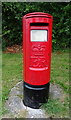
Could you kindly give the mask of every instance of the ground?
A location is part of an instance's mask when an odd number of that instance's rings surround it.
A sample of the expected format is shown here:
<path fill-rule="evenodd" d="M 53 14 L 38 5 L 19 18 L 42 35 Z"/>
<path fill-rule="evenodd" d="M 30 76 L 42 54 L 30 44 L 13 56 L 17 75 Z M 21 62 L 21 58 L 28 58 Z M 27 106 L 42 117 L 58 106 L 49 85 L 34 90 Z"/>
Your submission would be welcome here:
<path fill-rule="evenodd" d="M 6 117 L 9 118 L 7 117 L 12 117 L 12 115 L 14 119 L 14 117 L 21 118 L 49 118 L 53 116 L 49 114 L 47 114 L 49 113 L 45 111 L 44 107 L 42 108 L 41 106 L 39 109 L 35 109 L 28 107 L 26 107 L 23 103 L 24 98 L 24 94 L 22 93 L 24 93 L 23 88 L 23 79 L 22 81 L 17 83 L 11 90 L 9 94 L 9 97 L 5 104 L 6 109 L 9 111 L 9 112 L 9 116 L 7 116 L 8 114 L 6 114 L 2 117 Z M 54 84 L 50 84 L 49 95 L 49 101 L 54 100 L 52 101 L 57 101 L 58 100 L 59 101 L 63 100 L 65 96 L 64 95 L 63 91 L 62 90 L 59 86 Z M 62 108 L 64 107 L 60 106 L 62 110 Z M 57 106 L 56 106 L 57 108 L 59 107 Z"/>
<path fill-rule="evenodd" d="M 69 91 L 69 52 L 67 51 L 56 51 L 58 52 L 53 52 L 52 54 L 51 71 L 51 83 L 54 84 L 59 85 L 59 87 L 63 90 L 64 96 L 64 98 L 60 100 L 54 100 L 50 99 L 47 103 L 42 106 L 46 111 L 49 114 L 53 117 L 68 117 L 69 115 L 69 93 L 68 95 Z M 3 98 L 3 109 L 2 114 L 5 114 L 7 112 L 4 107 L 4 106 L 6 102 L 7 99 L 8 101 L 9 94 L 11 90 L 16 84 L 22 80 L 23 80 L 23 74 L 22 69 L 23 71 L 22 58 L 22 54 L 21 52 L 15 53 L 7 52 L 9 53 L 4 52 L 2 56 L 3 60 L 3 64 L 2 65 L 3 67 L 2 72 L 3 70 L 2 77 L 3 95 L 2 100 Z"/>

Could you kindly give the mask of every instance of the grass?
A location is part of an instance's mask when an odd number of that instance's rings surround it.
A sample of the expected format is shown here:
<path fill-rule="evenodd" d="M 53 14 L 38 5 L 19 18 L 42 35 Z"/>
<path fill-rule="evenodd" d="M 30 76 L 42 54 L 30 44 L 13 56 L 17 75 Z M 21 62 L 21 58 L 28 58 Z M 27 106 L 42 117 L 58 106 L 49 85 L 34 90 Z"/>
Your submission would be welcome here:
<path fill-rule="evenodd" d="M 67 99 L 66 98 L 64 102 L 59 101 L 59 99 L 52 99 L 54 100 L 49 99 L 48 102 L 49 103 L 44 104 L 42 108 L 44 108 L 49 115 L 53 118 L 53 117 L 56 118 L 63 118 L 61 117 L 65 118 L 69 118 L 69 106 L 68 108 L 69 104 L 69 103 Z"/>
<path fill-rule="evenodd" d="M 63 88 L 64 92 L 68 93 L 69 91 L 69 53 L 67 52 L 61 52 L 61 54 L 55 53 L 53 53 L 52 58 L 51 71 L 51 82 L 59 84 L 62 88 Z"/>
<path fill-rule="evenodd" d="M 22 80 L 23 80 L 22 75 L 22 54 L 3 54 L 2 57 L 3 60 L 1 61 L 3 62 L 2 67 L 2 101 L 3 105 L 8 98 L 9 93 L 12 87 L 18 82 Z M 3 108 L 3 112 L 4 113 L 7 111 L 5 110 L 4 109 L 6 108 Z"/>
<path fill-rule="evenodd" d="M 2 76 L 2 54 L 0 50 L 0 117 L 2 113 L 2 80 L 1 82 Z"/>
<path fill-rule="evenodd" d="M 55 100 L 49 99 L 47 103 L 43 105 L 43 107 L 46 111 L 47 113 L 51 115 L 51 117 L 61 117 L 59 118 L 64 117 L 69 117 L 69 93 L 68 95 L 69 91 L 69 54 L 66 50 L 66 52 L 59 52 L 61 53 L 57 52 L 54 52 L 52 55 L 51 71 L 51 83 L 57 84 L 63 89 L 64 97 L 65 95 L 64 100 L 55 99 L 57 100 Z"/>
<path fill-rule="evenodd" d="M 43 107 L 46 111 L 47 112 L 52 116 L 55 117 L 60 117 L 69 116 L 68 112 L 69 110 L 68 105 L 69 107 L 68 91 L 69 93 L 69 55 L 68 51 L 64 52 L 53 52 L 52 55 L 51 71 L 51 82 L 57 84 L 62 88 L 65 95 L 65 98 L 62 103 L 60 100 L 51 100 L 51 99 L 47 102 L 49 103 L 44 104 Z M 2 81 L 3 89 L 2 91 L 3 95 L 2 99 L 3 101 L 3 105 L 8 98 L 9 93 L 12 87 L 18 82 L 22 80 L 23 80 L 22 69 L 23 69 L 22 62 L 22 54 L 9 54 L 9 53 L 7 54 L 3 53 L 3 59 L 2 72 L 3 70 L 2 77 Z"/>

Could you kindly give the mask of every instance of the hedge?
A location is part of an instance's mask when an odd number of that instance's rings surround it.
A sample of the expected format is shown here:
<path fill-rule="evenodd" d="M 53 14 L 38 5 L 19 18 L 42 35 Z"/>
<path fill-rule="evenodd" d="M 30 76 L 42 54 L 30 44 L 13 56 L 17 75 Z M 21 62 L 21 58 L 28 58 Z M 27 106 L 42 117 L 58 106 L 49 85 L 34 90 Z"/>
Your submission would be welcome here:
<path fill-rule="evenodd" d="M 7 47 L 7 46 L 11 46 L 15 44 L 22 45 L 22 17 L 26 14 L 32 12 L 43 12 L 51 14 L 53 17 L 53 37 L 52 41 L 53 45 L 53 49 L 55 50 L 68 48 L 70 46 L 69 42 L 70 44 L 70 32 L 69 28 L 71 20 L 70 14 L 71 8 L 71 7 L 70 3 L 63 2 L 59 3 L 61 2 L 3 2 L 2 5 L 2 35 L 3 41 L 2 39 L 3 45 L 2 44 L 3 48 L 3 49 Z"/>

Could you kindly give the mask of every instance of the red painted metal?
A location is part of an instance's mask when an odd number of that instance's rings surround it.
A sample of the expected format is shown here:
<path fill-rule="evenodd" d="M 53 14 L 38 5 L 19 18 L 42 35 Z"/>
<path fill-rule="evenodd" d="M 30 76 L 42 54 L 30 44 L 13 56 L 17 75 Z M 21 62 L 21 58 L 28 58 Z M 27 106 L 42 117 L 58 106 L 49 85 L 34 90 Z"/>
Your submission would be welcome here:
<path fill-rule="evenodd" d="M 50 71 L 51 59 L 52 43 L 52 16 L 50 14 L 39 12 L 33 12 L 35 13 L 30 13 L 24 16 L 23 19 L 23 48 L 24 60 L 23 58 L 24 64 L 24 82 L 25 82 L 31 85 L 43 85 L 47 84 L 50 80 Z M 30 31 L 32 30 L 47 30 L 48 32 L 47 41 L 45 42 L 35 42 L 31 41 Z M 45 25 L 43 24 L 42 26 L 38 24 L 40 23 L 47 23 L 47 25 Z M 36 25 L 32 24 L 31 26 L 31 23 L 39 23 Z"/>

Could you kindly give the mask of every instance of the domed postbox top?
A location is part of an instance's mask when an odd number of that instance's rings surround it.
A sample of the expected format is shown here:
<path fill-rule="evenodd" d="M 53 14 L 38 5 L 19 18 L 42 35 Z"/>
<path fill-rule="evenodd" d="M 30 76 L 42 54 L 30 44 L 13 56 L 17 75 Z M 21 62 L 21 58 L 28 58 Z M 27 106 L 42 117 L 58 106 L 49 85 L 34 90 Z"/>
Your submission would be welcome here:
<path fill-rule="evenodd" d="M 41 12 L 31 12 L 33 13 L 29 13 L 24 16 L 24 18 L 28 18 L 37 17 L 42 17 L 51 18 L 52 20 L 52 16 L 50 14 Z"/>

